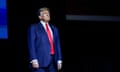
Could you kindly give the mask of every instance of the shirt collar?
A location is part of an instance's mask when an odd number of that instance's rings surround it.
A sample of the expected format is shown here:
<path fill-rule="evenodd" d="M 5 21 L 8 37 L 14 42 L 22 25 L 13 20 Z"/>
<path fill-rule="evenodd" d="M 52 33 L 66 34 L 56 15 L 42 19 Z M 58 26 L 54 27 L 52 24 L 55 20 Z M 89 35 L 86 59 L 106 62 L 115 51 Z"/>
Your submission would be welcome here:
<path fill-rule="evenodd" d="M 46 23 L 45 22 L 41 20 L 40 22 L 45 28 Z M 47 22 L 47 24 L 48 24 L 48 23 Z"/>
<path fill-rule="evenodd" d="M 41 20 L 40 22 L 45 25 L 46 23 L 45 22 Z"/>

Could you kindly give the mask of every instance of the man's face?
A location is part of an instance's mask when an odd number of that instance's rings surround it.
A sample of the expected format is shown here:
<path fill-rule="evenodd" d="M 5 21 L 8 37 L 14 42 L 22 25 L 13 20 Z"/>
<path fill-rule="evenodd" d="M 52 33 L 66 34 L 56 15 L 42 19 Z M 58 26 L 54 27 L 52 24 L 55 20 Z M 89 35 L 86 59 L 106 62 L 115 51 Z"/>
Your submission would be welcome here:
<path fill-rule="evenodd" d="M 47 22 L 51 21 L 50 20 L 50 15 L 49 11 L 45 10 L 41 12 L 40 11 L 40 15 L 39 18 L 44 21 Z"/>

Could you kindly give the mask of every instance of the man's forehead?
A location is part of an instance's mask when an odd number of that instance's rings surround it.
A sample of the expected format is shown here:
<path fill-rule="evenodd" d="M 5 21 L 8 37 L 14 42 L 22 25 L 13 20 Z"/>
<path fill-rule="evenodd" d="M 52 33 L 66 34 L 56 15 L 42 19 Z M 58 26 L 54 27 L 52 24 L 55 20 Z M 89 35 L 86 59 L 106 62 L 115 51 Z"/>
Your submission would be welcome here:
<path fill-rule="evenodd" d="M 41 11 L 41 13 L 49 13 L 49 11 L 47 10 L 43 10 L 45 11 Z"/>

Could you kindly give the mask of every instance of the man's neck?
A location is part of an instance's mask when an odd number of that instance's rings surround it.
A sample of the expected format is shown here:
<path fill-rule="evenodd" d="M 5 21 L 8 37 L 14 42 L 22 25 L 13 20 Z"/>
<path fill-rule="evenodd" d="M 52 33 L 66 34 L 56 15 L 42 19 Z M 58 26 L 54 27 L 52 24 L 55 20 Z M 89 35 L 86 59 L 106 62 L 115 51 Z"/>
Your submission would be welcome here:
<path fill-rule="evenodd" d="M 40 22 L 47 24 L 50 22 L 41 20 Z"/>

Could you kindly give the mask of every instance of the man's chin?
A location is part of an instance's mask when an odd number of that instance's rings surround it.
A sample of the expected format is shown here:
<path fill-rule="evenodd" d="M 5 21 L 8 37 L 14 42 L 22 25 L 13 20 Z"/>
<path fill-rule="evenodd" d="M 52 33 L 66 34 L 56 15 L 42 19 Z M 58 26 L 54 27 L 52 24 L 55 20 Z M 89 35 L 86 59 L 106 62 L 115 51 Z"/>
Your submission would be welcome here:
<path fill-rule="evenodd" d="M 51 20 L 46 20 L 46 22 L 49 22 Z"/>
<path fill-rule="evenodd" d="M 45 22 L 49 22 L 51 20 L 42 20 Z"/>

